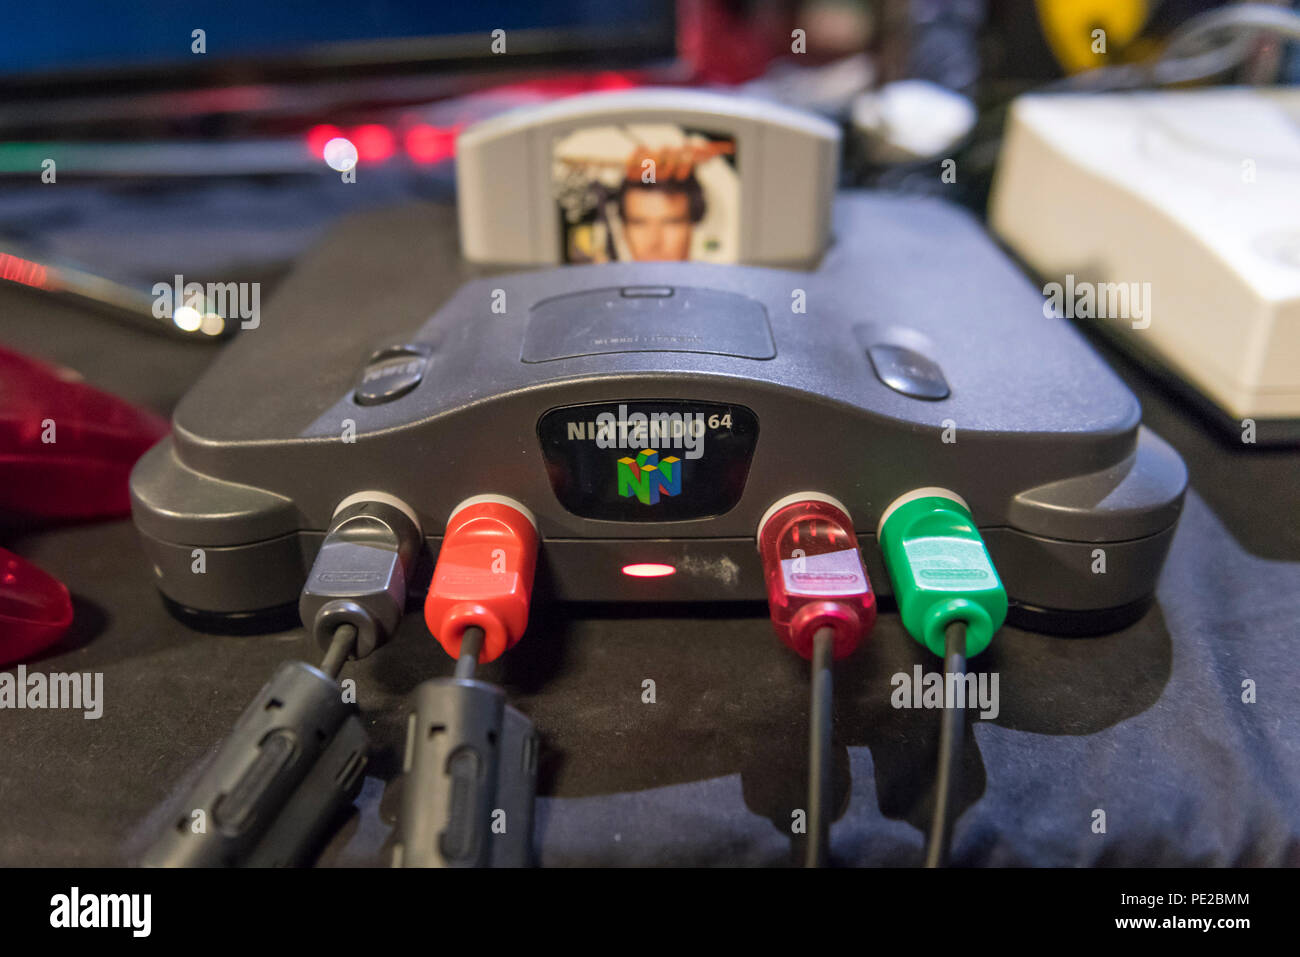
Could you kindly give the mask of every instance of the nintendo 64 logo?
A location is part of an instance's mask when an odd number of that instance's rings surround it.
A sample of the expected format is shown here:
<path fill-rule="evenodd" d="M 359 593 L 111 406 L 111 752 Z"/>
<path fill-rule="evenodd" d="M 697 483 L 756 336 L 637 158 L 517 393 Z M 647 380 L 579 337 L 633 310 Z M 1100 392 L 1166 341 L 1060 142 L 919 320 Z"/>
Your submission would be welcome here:
<path fill-rule="evenodd" d="M 651 505 L 658 503 L 661 495 L 677 496 L 682 490 L 682 461 L 676 456 L 670 455 L 661 459 L 658 451 L 653 449 L 643 449 L 634 457 L 622 457 L 617 462 L 618 493 L 620 497 L 629 498 L 635 496 L 642 504 Z"/>

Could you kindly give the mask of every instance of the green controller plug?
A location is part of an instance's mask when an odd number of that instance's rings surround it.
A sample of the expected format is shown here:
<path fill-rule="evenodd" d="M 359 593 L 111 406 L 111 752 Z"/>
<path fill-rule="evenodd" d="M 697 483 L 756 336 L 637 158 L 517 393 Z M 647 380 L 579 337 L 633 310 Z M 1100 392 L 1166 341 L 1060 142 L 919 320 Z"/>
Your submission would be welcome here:
<path fill-rule="evenodd" d="M 942 658 L 945 652 L 945 626 L 958 619 L 966 622 L 966 657 L 973 657 L 985 649 L 1007 614 L 1007 595 L 966 503 L 957 494 L 942 488 L 921 488 L 899 497 L 883 512 L 877 536 L 905 627 L 912 637 Z"/>

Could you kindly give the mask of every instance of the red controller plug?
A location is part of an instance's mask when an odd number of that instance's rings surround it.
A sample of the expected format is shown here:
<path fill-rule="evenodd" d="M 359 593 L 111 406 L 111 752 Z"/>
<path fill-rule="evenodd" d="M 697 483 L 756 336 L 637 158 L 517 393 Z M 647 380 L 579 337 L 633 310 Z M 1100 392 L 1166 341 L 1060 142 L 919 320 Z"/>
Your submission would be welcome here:
<path fill-rule="evenodd" d="M 851 654 L 874 625 L 877 607 L 850 518 L 840 502 L 819 493 L 805 492 L 785 497 L 771 507 L 760 522 L 758 540 L 772 622 L 781 640 L 804 658 L 813 658 L 813 637 L 823 626 L 834 629 L 833 658 L 838 660 Z"/>
<path fill-rule="evenodd" d="M 452 513 L 441 545 L 425 607 L 425 618 L 428 629 L 453 658 L 459 658 L 463 634 L 470 625 L 484 629 L 484 637 L 479 662 L 491 662 L 519 641 L 526 628 L 538 549 L 538 535 L 532 515 L 522 504 L 501 496 L 483 495 L 463 501 Z"/>

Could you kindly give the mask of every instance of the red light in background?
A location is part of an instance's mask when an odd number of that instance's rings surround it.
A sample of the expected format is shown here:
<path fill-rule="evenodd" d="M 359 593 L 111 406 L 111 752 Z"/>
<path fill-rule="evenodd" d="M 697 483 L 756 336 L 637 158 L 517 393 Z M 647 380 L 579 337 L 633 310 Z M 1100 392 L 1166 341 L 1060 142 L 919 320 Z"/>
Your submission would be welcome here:
<path fill-rule="evenodd" d="M 635 563 L 623 566 L 622 571 L 625 575 L 638 578 L 654 578 L 670 576 L 676 572 L 675 566 L 659 563 Z"/>
<path fill-rule="evenodd" d="M 595 88 L 599 90 L 616 90 L 634 88 L 637 84 L 623 74 L 611 71 L 605 71 L 598 74 L 595 79 Z"/>
<path fill-rule="evenodd" d="M 383 162 L 391 158 L 395 150 L 395 140 L 392 132 L 387 128 L 378 124 L 367 124 L 358 127 L 352 131 L 350 138 L 357 150 L 358 158 L 363 161 L 372 162 Z"/>
<path fill-rule="evenodd" d="M 454 154 L 456 129 L 443 129 L 426 124 L 418 124 L 410 128 L 406 133 L 404 139 L 404 148 L 410 158 L 419 163 L 435 163 L 451 158 Z"/>
<path fill-rule="evenodd" d="M 326 124 L 321 124 L 309 128 L 307 135 L 307 145 L 313 156 L 323 159 L 325 144 L 334 138 L 342 136 L 342 132 L 337 127 Z"/>

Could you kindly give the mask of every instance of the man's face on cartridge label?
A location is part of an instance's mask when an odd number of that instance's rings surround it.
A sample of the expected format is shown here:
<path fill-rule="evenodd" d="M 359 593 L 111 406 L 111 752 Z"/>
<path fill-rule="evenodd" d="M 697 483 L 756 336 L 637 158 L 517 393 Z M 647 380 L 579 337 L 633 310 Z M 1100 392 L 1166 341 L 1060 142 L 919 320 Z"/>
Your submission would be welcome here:
<path fill-rule="evenodd" d="M 626 241 L 633 259 L 640 261 L 686 260 L 689 256 L 692 232 L 689 197 L 683 193 L 652 189 L 628 189 L 624 199 L 624 221 Z"/>

